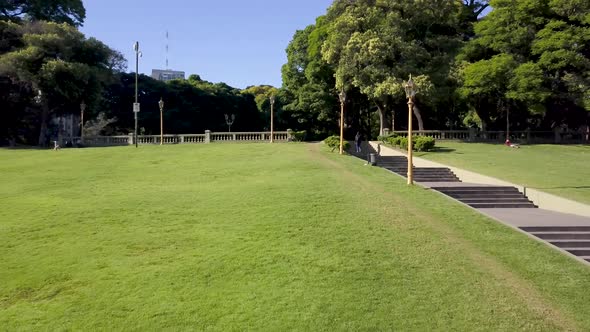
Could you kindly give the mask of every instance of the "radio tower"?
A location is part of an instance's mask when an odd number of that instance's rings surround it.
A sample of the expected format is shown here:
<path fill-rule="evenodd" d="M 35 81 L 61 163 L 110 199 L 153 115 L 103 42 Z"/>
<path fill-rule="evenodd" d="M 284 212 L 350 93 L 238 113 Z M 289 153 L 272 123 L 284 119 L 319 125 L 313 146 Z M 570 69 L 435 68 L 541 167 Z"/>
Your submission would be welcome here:
<path fill-rule="evenodd" d="M 166 34 L 166 47 L 165 45 L 166 51 L 166 67 L 165 67 L 167 71 L 169 68 L 169 62 L 168 58 L 169 46 L 169 34 L 167 29 Z"/>

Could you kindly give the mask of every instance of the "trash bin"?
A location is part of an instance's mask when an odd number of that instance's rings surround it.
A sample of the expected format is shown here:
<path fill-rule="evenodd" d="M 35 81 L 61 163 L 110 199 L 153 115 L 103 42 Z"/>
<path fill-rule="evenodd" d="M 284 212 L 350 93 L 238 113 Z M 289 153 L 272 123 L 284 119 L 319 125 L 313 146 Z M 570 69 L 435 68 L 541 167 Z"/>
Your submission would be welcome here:
<path fill-rule="evenodd" d="M 376 166 L 377 164 L 377 160 L 376 156 L 378 156 L 374 153 L 370 153 L 369 155 L 368 162 L 371 166 Z"/>

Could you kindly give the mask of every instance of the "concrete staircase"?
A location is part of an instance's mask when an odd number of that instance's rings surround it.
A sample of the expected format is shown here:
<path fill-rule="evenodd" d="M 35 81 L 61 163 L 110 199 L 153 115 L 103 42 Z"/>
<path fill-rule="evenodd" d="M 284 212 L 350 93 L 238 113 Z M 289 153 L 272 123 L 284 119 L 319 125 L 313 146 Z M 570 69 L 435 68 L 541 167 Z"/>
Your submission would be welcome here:
<path fill-rule="evenodd" d="M 414 180 L 417 182 L 461 182 L 453 172 L 448 168 L 423 168 L 413 167 Z M 384 156 L 379 158 L 378 165 L 402 176 L 407 176 L 407 158 L 399 156 Z"/>
<path fill-rule="evenodd" d="M 561 249 L 590 262 L 590 226 L 530 226 L 528 227 L 521 227 L 520 229 L 548 242 Z"/>
<path fill-rule="evenodd" d="M 439 187 L 432 187 L 432 189 L 439 191 L 472 207 L 477 208 L 538 208 L 526 196 L 519 192 L 517 188 L 513 187 L 497 186 L 443 186 Z"/>

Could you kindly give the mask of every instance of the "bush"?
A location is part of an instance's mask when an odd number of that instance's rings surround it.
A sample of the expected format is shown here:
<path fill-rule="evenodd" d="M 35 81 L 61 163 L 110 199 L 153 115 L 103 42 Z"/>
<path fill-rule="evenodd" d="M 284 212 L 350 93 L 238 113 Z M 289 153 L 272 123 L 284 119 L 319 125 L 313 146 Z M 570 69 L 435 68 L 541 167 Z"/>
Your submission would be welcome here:
<path fill-rule="evenodd" d="M 398 146 L 399 144 L 400 149 L 407 150 L 408 145 L 408 141 L 407 137 L 400 137 Z"/>
<path fill-rule="evenodd" d="M 414 151 L 428 151 L 432 150 L 435 146 L 435 142 L 434 138 L 430 137 L 422 136 L 414 136 L 413 139 L 413 147 L 412 147 Z M 407 137 L 399 137 L 399 144 L 400 149 L 407 150 L 408 144 Z"/>
<path fill-rule="evenodd" d="M 305 140 L 307 133 L 304 129 L 303 131 L 291 131 L 291 136 L 293 140 L 294 141 L 301 142 Z"/>
<path fill-rule="evenodd" d="M 325 139 L 324 142 L 328 147 L 330 147 L 332 152 L 337 149 L 339 149 L 340 143 L 340 137 L 336 135 L 334 135 Z M 350 146 L 349 142 L 345 141 L 343 143 L 343 149 L 345 150 L 349 150 Z"/>
<path fill-rule="evenodd" d="M 413 145 L 413 149 L 417 151 L 428 151 L 432 150 L 435 146 L 435 139 L 431 137 L 421 136 L 419 136 L 415 138 L 415 142 Z"/>

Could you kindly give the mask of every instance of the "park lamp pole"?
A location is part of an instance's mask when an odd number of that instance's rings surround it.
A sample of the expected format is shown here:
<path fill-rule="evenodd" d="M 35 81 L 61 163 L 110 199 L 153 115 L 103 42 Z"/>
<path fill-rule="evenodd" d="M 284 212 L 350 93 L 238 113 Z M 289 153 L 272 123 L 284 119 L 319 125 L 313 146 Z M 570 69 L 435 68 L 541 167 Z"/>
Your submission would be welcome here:
<path fill-rule="evenodd" d="M 340 137 L 339 154 L 343 155 L 343 144 L 344 124 L 344 106 L 346 99 L 346 93 L 343 89 L 339 94 L 339 99 L 341 104 L 340 121 Z"/>
<path fill-rule="evenodd" d="M 84 135 L 83 131 L 84 125 L 84 112 L 86 108 L 86 105 L 84 101 L 82 101 L 80 105 L 81 114 L 80 127 L 80 142 L 83 143 L 84 139 Z"/>
<path fill-rule="evenodd" d="M 274 141 L 274 111 L 275 97 L 273 94 L 271 97 L 270 95 L 271 114 L 271 125 L 270 132 L 271 130 L 270 137 L 270 143 L 273 143 Z"/>
<path fill-rule="evenodd" d="M 139 49 L 139 42 L 135 41 L 133 48 L 136 54 L 135 79 L 135 100 L 133 109 L 134 115 L 135 125 L 134 134 L 134 138 L 136 149 L 138 146 L 138 114 L 140 110 L 140 107 L 138 101 L 138 65 L 139 59 L 142 55 L 141 51 Z"/>
<path fill-rule="evenodd" d="M 408 159 L 407 174 L 407 185 L 413 185 L 413 160 L 412 129 L 412 117 L 414 102 L 413 100 L 416 94 L 416 87 L 411 75 L 408 81 L 404 86 L 407 99 L 408 97 L 408 133 L 407 138 L 408 144 L 407 161 Z"/>
<path fill-rule="evenodd" d="M 164 102 L 162 98 L 161 98 L 158 104 L 160 111 L 160 127 L 161 131 L 160 140 L 160 145 L 163 145 L 163 116 Z"/>

